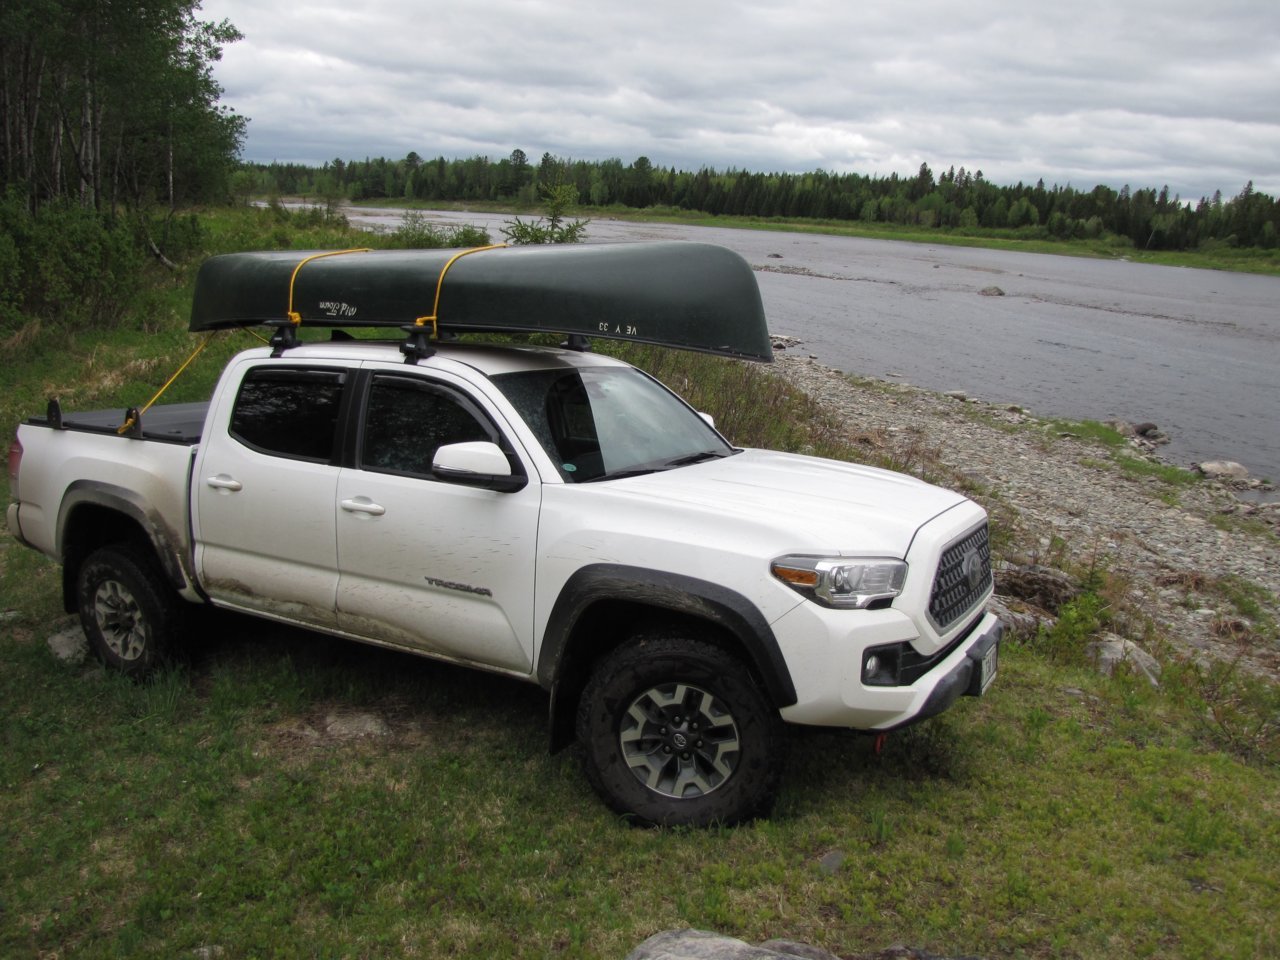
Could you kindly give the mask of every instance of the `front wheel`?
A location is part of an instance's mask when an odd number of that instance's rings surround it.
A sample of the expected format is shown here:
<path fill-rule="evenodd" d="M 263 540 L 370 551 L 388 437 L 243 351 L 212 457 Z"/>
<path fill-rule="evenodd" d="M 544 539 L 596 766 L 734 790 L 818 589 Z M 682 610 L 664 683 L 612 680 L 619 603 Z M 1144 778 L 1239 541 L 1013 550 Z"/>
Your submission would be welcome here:
<path fill-rule="evenodd" d="M 133 676 L 142 676 L 157 666 L 180 618 L 179 601 L 169 586 L 145 556 L 126 546 L 110 546 L 95 550 L 81 566 L 76 581 L 78 610 L 83 630 L 96 656 L 106 665 Z"/>
<path fill-rule="evenodd" d="M 785 734 L 777 711 L 738 659 L 710 643 L 664 636 L 637 640 L 616 650 L 597 665 L 580 701 L 576 730 L 586 752 L 588 779 L 611 808 L 644 824 L 704 826 L 736 823 L 769 813 L 783 772 Z"/>

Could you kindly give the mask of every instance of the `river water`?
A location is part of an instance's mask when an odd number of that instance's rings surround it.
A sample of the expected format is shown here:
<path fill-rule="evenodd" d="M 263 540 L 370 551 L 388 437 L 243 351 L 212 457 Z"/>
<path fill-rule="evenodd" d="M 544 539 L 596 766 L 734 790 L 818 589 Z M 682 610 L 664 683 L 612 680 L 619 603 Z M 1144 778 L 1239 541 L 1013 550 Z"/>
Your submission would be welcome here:
<path fill-rule="evenodd" d="M 1245 464 L 1253 475 L 1280 481 L 1280 278 L 1092 259 L 794 233 L 596 220 L 587 228 L 588 242 L 661 239 L 706 241 L 735 250 L 755 267 L 771 331 L 803 340 L 797 350 L 827 365 L 859 376 L 909 383 L 936 391 L 959 390 L 976 399 L 1023 406 L 1037 416 L 1154 423 L 1172 438 L 1161 457 L 1184 467 L 1203 460 L 1228 459 Z M 444 225 L 474 224 L 498 240 L 508 215 L 432 211 L 427 220 Z M 355 208 L 347 212 L 354 223 L 394 229 L 402 212 Z"/>

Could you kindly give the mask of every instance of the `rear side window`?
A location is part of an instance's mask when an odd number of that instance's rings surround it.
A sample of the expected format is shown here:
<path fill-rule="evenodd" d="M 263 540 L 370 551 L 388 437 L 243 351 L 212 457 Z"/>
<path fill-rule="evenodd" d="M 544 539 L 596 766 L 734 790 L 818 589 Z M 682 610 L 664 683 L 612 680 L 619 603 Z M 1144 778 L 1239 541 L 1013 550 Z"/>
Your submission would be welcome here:
<path fill-rule="evenodd" d="M 242 443 L 260 452 L 276 456 L 328 463 L 332 458 L 345 378 L 343 371 L 272 368 L 256 368 L 242 381 L 233 412 L 230 430 L 231 435 Z"/>
<path fill-rule="evenodd" d="M 374 378 L 370 391 L 362 437 L 361 467 L 375 471 L 429 477 L 436 451 L 440 446 L 461 442 L 498 441 L 498 433 L 487 424 L 472 403 L 453 391 L 417 378 L 394 375 L 379 375 Z"/>

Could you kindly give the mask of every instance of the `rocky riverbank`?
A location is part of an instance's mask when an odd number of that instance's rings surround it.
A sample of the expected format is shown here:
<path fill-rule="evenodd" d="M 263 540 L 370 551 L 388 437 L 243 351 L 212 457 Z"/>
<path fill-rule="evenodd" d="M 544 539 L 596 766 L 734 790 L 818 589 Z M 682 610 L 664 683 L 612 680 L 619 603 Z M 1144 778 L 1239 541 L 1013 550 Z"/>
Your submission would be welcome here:
<path fill-rule="evenodd" d="M 1035 617 L 1043 614 L 1020 576 L 1026 570 L 1061 570 L 1078 579 L 1080 571 L 1102 564 L 1123 591 L 1116 613 L 1115 628 L 1129 640 L 1160 648 L 1164 655 L 1239 662 L 1245 669 L 1280 680 L 1280 649 L 1275 625 L 1280 616 L 1280 504 L 1241 501 L 1230 477 L 1178 484 L 1116 465 L 1106 449 L 1017 408 L 989 405 L 957 394 L 941 395 L 898 384 L 855 380 L 801 355 L 794 342 L 773 367 L 773 372 L 816 399 L 836 418 L 846 439 L 867 452 L 869 462 L 887 458 L 895 466 L 964 491 L 986 505 L 1003 531 L 996 588 L 1010 607 Z M 1142 436 L 1132 441 L 1131 456 L 1151 457 Z"/>

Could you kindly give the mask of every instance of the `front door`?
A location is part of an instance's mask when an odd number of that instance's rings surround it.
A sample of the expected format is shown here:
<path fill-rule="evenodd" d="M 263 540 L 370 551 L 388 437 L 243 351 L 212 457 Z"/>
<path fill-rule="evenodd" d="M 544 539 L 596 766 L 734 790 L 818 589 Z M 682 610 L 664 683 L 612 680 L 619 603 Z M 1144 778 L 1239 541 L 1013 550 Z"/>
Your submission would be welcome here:
<path fill-rule="evenodd" d="M 430 469 L 437 447 L 456 442 L 503 440 L 498 427 L 477 403 L 460 390 L 416 373 L 373 373 L 367 393 L 355 467 L 341 471 L 337 487 L 338 586 L 337 619 L 339 628 L 354 634 L 419 649 L 432 654 L 525 675 L 531 673 L 534 570 L 540 490 L 536 481 L 513 493 L 502 493 L 435 480 Z"/>

